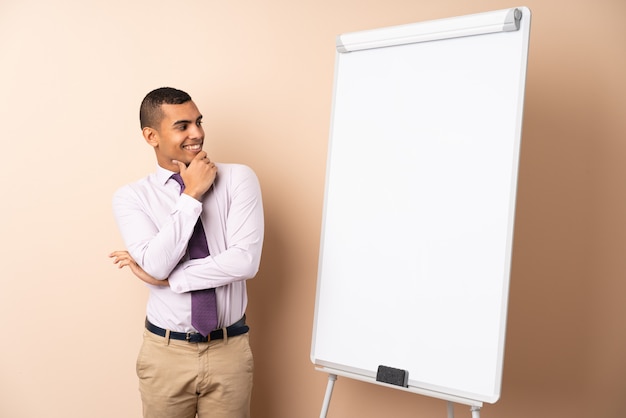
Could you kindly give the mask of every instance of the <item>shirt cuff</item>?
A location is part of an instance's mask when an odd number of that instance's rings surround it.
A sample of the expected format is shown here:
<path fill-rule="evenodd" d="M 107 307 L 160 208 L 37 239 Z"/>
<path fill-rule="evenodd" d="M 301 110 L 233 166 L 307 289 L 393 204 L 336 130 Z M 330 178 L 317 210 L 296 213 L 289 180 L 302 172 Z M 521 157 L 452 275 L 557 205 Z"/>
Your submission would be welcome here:
<path fill-rule="evenodd" d="M 179 211 L 183 213 L 197 215 L 199 216 L 202 211 L 202 203 L 194 198 L 188 195 L 183 193 L 180 198 L 177 202 L 175 207 L 175 211 Z"/>

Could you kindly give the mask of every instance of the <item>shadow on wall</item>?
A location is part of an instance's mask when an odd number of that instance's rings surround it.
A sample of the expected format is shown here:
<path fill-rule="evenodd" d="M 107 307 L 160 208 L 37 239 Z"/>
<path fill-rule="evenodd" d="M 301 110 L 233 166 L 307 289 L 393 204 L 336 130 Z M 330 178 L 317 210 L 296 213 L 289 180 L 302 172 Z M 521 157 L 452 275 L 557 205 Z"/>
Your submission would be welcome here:
<path fill-rule="evenodd" d="M 248 315 L 251 326 L 251 345 L 254 353 L 255 361 L 253 400 L 253 411 L 257 412 L 254 415 L 271 417 L 273 411 L 279 411 L 281 406 L 272 404 L 277 401 L 275 385 L 268 384 L 276 374 L 272 365 L 276 352 L 275 347 L 279 337 L 276 333 L 276 325 L 282 322 L 281 318 L 285 315 L 283 306 L 286 295 L 284 283 L 286 272 L 283 258 L 286 251 L 286 245 L 283 238 L 280 234 L 281 230 L 277 225 L 281 221 L 274 216 L 270 206 L 274 200 L 264 199 L 265 209 L 265 235 L 263 252 L 261 264 L 257 277 L 248 282 L 248 290 L 249 300 Z M 261 415 L 257 411 L 264 411 Z"/>
<path fill-rule="evenodd" d="M 552 56 L 538 57 L 529 65 L 520 167 L 510 298 L 502 398 L 493 410 L 507 405 L 508 393 L 516 394 L 518 401 L 528 405 L 530 415 L 550 401 L 556 410 L 566 398 L 571 413 L 561 410 L 564 416 L 624 416 L 611 411 L 604 415 L 590 405 L 590 389 L 598 384 L 605 388 L 608 382 L 594 382 L 594 369 L 603 356 L 594 336 L 597 328 L 623 326 L 623 322 L 616 317 L 595 318 L 599 301 L 594 302 L 591 297 L 603 280 L 597 273 L 598 266 L 594 256 L 603 245 L 595 235 L 603 222 L 616 222 L 596 213 L 598 200 L 593 197 L 601 186 L 595 172 L 604 164 L 595 157 L 603 145 L 611 104 L 599 80 L 603 77 L 598 67 L 577 57 Z M 597 399 L 606 408 L 615 408 L 620 402 L 615 399 Z M 577 61 L 576 68 L 562 64 Z M 501 411 L 511 410 L 510 405 Z"/>

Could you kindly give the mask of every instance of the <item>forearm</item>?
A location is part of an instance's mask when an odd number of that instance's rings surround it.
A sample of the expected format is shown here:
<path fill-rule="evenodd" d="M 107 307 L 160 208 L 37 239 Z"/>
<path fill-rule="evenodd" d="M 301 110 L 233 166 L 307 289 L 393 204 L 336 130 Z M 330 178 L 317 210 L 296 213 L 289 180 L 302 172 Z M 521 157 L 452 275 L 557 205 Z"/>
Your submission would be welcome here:
<path fill-rule="evenodd" d="M 170 273 L 169 280 L 171 289 L 177 293 L 182 293 L 197 290 L 220 287 L 238 281 L 247 280 L 253 278 L 259 270 L 262 243 L 262 239 L 245 249 L 233 247 L 220 254 L 201 259 L 190 260 L 180 264 Z"/>

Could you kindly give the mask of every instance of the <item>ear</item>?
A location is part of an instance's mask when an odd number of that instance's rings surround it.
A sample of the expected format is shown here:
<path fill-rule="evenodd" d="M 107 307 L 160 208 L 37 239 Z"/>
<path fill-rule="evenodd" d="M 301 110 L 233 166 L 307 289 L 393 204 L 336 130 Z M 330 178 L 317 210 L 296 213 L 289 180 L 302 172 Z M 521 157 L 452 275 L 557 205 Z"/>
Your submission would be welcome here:
<path fill-rule="evenodd" d="M 150 127 L 144 127 L 142 131 L 143 136 L 147 143 L 151 146 L 155 148 L 158 146 L 159 141 L 159 137 L 158 132 L 154 129 Z"/>

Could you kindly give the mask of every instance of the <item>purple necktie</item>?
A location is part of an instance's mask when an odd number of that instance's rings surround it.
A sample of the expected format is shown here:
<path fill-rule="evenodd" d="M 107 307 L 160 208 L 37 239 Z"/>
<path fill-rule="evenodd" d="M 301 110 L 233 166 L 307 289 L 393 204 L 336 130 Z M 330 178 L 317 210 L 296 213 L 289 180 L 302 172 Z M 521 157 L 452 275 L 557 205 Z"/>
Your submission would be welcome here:
<path fill-rule="evenodd" d="M 206 336 L 217 327 L 217 310 L 215 288 L 210 289 L 191 291 L 191 322 L 195 329 L 204 336 Z M 188 244 L 188 250 L 190 259 L 204 258 L 209 255 L 209 251 L 203 226 L 200 217 L 195 225 L 194 230 Z M 171 177 L 180 184 L 181 189 L 180 194 L 184 191 L 185 187 L 184 183 L 179 173 L 175 173 Z"/>

